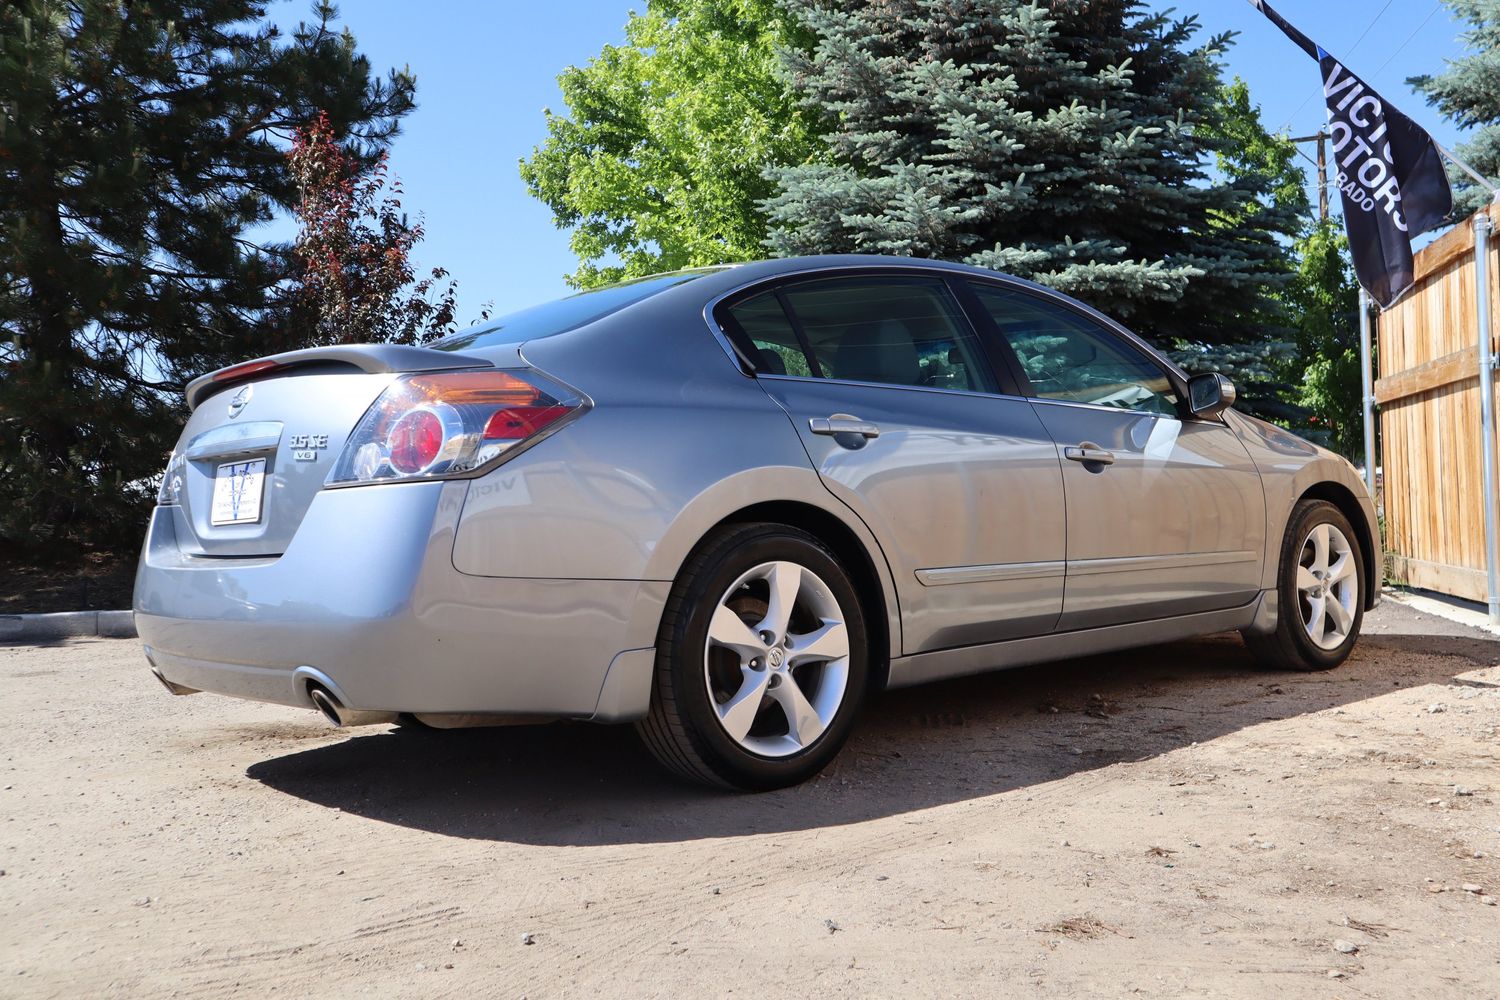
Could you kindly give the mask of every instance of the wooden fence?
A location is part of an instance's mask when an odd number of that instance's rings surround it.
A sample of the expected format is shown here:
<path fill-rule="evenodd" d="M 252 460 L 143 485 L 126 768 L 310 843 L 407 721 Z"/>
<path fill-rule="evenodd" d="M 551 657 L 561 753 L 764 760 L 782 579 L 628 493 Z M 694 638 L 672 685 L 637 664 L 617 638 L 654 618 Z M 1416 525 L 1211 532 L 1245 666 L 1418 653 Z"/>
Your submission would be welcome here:
<path fill-rule="evenodd" d="M 1380 418 L 1388 567 L 1392 580 L 1473 600 L 1487 600 L 1478 365 L 1475 243 L 1471 219 L 1447 233 L 1415 255 L 1416 287 L 1378 318 L 1378 378 L 1373 385 Z M 1492 232 L 1486 268 L 1490 294 L 1492 342 L 1500 330 L 1500 275 Z M 1491 220 L 1500 224 L 1500 205 L 1487 207 Z"/>

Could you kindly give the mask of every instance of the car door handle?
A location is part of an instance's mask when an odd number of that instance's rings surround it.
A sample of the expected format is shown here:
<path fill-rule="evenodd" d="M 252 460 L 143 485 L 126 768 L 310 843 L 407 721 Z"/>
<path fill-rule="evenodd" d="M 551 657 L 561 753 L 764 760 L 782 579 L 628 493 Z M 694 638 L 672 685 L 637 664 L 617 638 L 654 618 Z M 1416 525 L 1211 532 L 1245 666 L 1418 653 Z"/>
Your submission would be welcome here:
<path fill-rule="evenodd" d="M 1086 464 L 1107 465 L 1113 464 L 1115 460 L 1114 454 L 1087 441 L 1077 446 L 1064 447 L 1064 456 L 1069 460 Z"/>
<path fill-rule="evenodd" d="M 876 425 L 847 414 L 835 414 L 826 418 L 810 418 L 809 425 L 813 434 L 834 436 L 846 434 L 855 434 L 867 439 L 879 438 L 880 428 Z"/>

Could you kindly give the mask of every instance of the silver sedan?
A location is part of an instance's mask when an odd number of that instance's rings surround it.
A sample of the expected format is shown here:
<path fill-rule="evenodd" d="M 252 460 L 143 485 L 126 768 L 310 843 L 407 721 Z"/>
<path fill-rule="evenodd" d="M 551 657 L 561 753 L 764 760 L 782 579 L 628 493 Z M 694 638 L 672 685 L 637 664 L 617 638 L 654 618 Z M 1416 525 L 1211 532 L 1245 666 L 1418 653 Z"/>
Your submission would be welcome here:
<path fill-rule="evenodd" d="M 421 348 L 377 345 L 319 348 L 250 361 L 199 378 L 186 389 L 192 414 L 167 469 L 144 547 L 135 592 L 136 619 L 153 672 L 175 695 L 206 691 L 320 710 L 338 725 L 383 722 L 442 728 L 553 718 L 634 723 L 656 758 L 685 777 L 732 788 L 765 789 L 803 781 L 833 759 L 870 693 L 937 679 L 1237 629 L 1268 667 L 1321 671 L 1344 661 L 1378 592 L 1380 544 L 1371 498 L 1347 461 L 1234 409 L 1234 388 L 1219 374 L 1189 377 L 1117 323 L 1066 296 L 987 270 L 909 259 L 844 256 L 781 260 L 652 276 L 548 302 Z"/>

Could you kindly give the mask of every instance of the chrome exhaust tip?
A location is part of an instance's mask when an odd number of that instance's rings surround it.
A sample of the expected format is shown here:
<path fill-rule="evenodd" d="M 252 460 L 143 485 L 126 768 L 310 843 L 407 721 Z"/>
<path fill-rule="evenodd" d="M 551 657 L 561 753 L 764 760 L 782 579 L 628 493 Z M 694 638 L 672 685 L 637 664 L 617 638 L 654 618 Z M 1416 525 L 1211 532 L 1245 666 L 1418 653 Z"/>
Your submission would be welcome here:
<path fill-rule="evenodd" d="M 201 693 L 199 689 L 195 689 L 169 681 L 154 664 L 151 668 L 151 673 L 163 686 L 171 694 L 175 696 L 183 696 Z"/>
<path fill-rule="evenodd" d="M 330 724 L 337 728 L 343 728 L 397 722 L 397 713 L 389 712 L 352 710 L 345 707 L 330 693 L 321 687 L 310 684 L 308 694 L 314 706 Z"/>

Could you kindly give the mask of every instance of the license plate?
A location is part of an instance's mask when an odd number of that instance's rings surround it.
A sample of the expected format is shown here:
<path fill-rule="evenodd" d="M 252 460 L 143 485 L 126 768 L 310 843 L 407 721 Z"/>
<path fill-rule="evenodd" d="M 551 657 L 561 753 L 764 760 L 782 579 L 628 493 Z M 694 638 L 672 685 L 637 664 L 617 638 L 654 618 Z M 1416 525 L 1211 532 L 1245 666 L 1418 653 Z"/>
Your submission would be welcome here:
<path fill-rule="evenodd" d="M 210 523 L 214 526 L 257 523 L 260 519 L 266 459 L 220 464 L 215 477 Z"/>

